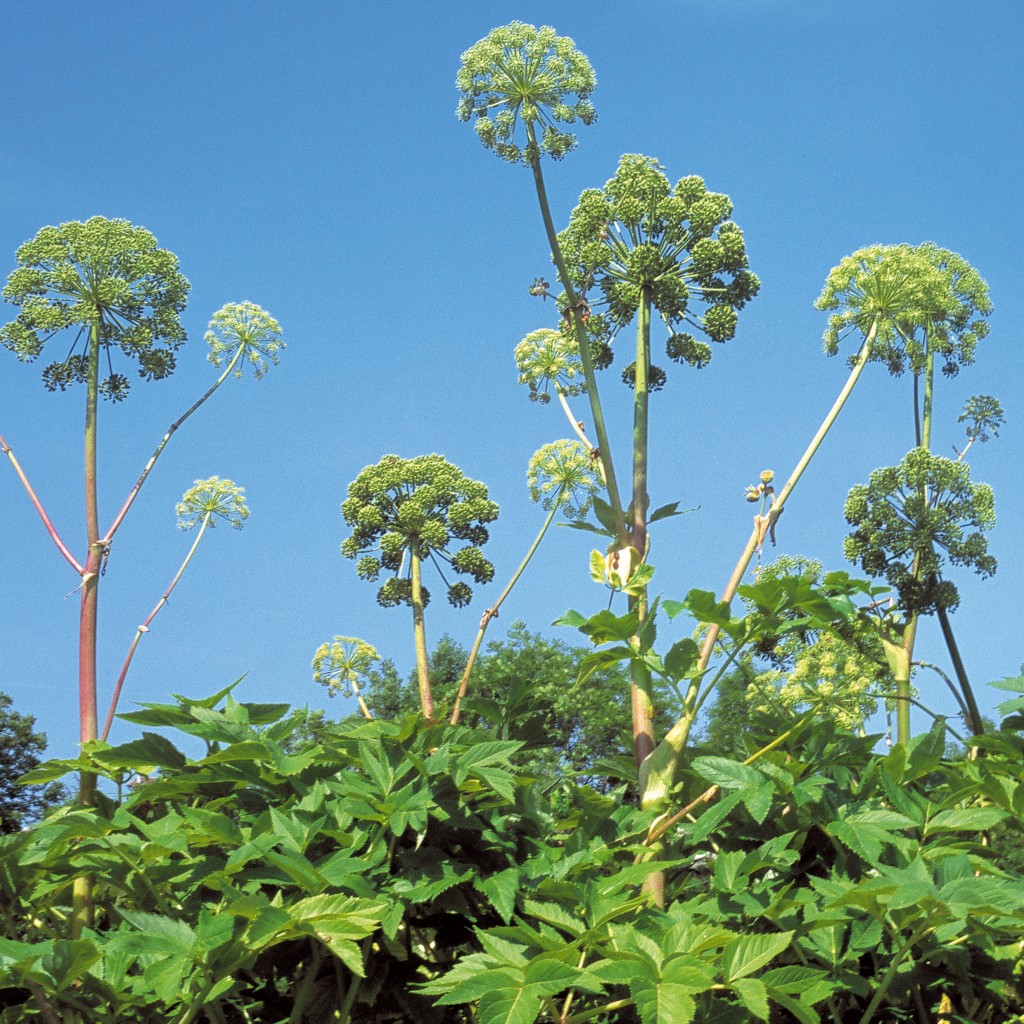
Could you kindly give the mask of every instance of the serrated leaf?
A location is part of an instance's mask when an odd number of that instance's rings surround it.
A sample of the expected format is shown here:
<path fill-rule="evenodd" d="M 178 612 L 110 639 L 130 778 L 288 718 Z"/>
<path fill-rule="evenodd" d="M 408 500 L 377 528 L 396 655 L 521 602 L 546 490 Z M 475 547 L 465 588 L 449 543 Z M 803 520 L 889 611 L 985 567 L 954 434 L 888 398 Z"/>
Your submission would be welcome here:
<path fill-rule="evenodd" d="M 587 624 L 587 618 L 577 611 L 570 609 L 557 619 L 553 621 L 552 625 L 557 626 L 565 626 L 579 629 Z"/>
<path fill-rule="evenodd" d="M 725 790 L 746 789 L 764 784 L 764 776 L 751 767 L 727 758 L 716 756 L 699 756 L 693 759 L 692 769 L 709 782 Z"/>
<path fill-rule="evenodd" d="M 163 736 L 149 732 L 144 732 L 141 738 L 111 748 L 103 753 L 104 761 L 116 767 L 152 768 L 163 767 L 178 769 L 184 767 L 186 760 L 185 755 Z"/>
<path fill-rule="evenodd" d="M 747 976 L 764 966 L 776 956 L 789 948 L 794 932 L 788 931 L 779 933 L 742 935 L 725 944 L 722 955 L 722 967 L 727 983 L 731 985 L 736 980 Z"/>
<path fill-rule="evenodd" d="M 497 873 L 483 878 L 477 877 L 474 881 L 475 887 L 485 895 L 502 918 L 506 924 L 510 922 L 514 913 L 516 897 L 519 888 L 520 870 L 514 866 Z"/>
<path fill-rule="evenodd" d="M 643 1024 L 687 1024 L 694 1019 L 695 1012 L 695 1004 L 689 990 L 686 986 L 643 978 L 634 978 L 630 984 L 630 991 Z"/>
<path fill-rule="evenodd" d="M 767 1021 L 769 1016 L 767 992 L 764 985 L 760 980 L 752 978 L 742 978 L 732 982 L 731 987 L 747 1010 L 760 1020 Z"/>
<path fill-rule="evenodd" d="M 975 807 L 971 808 L 955 808 L 939 812 L 926 824 L 925 835 L 941 831 L 958 831 L 981 832 L 993 827 L 1008 816 L 1006 811 L 993 807 Z"/>

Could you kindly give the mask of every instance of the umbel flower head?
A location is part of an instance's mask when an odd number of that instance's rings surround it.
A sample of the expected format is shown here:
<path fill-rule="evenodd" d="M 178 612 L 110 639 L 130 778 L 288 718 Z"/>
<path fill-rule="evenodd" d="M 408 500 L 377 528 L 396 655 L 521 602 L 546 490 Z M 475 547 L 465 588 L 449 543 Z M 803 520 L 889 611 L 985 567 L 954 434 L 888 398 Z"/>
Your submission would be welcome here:
<path fill-rule="evenodd" d="M 646 292 L 671 332 L 666 348 L 670 359 L 700 368 L 710 360 L 711 347 L 690 331 L 719 343 L 734 337 L 740 309 L 759 291 L 759 280 L 749 269 L 742 231 L 730 219 L 733 205 L 727 195 L 709 192 L 700 177 L 685 177 L 672 186 L 656 160 L 636 154 L 623 156 L 614 177 L 601 189 L 586 189 L 559 239 L 577 285 L 583 293 L 596 283 L 602 298 L 589 304 L 602 305 L 611 335 L 633 320 Z M 651 376 L 663 380 L 663 372 Z"/>
<path fill-rule="evenodd" d="M 277 353 L 286 346 L 281 339 L 281 328 L 278 322 L 259 306 L 249 301 L 238 303 L 229 303 L 216 312 L 210 322 L 204 338 L 210 349 L 207 359 L 219 368 L 225 361 L 231 362 L 237 356 L 244 356 L 253 367 L 256 380 L 262 379 L 268 368 L 268 362 L 277 365 L 279 361 Z M 234 377 L 241 379 L 245 365 L 239 361 L 233 372 Z"/>
<path fill-rule="evenodd" d="M 360 691 L 370 669 L 381 660 L 377 650 L 370 644 L 358 638 L 338 635 L 331 642 L 322 644 L 317 650 L 312 661 L 314 681 L 327 687 L 331 697 L 340 694 L 347 698 Z"/>
<path fill-rule="evenodd" d="M 529 387 L 531 401 L 546 403 L 550 401 L 549 386 L 553 386 L 567 396 L 579 395 L 586 390 L 578 344 L 566 331 L 545 328 L 530 332 L 515 348 L 515 359 L 519 373 L 519 383 Z"/>
<path fill-rule="evenodd" d="M 215 527 L 217 518 L 240 530 L 250 514 L 244 500 L 244 488 L 239 487 L 231 481 L 214 476 L 205 480 L 196 480 L 191 488 L 186 491 L 175 509 L 180 530 L 190 530 L 208 518 L 210 528 Z"/>
<path fill-rule="evenodd" d="M 600 488 L 600 483 L 596 462 L 589 449 L 577 440 L 561 440 L 543 446 L 531 458 L 528 469 L 527 478 L 531 499 L 548 511 L 557 506 L 569 520 L 577 522 L 585 519 Z"/>
<path fill-rule="evenodd" d="M 968 464 L 954 462 L 918 447 L 907 454 L 898 466 L 873 471 L 868 485 L 857 485 L 849 492 L 844 515 L 855 530 L 844 540 L 844 554 L 874 578 L 883 577 L 896 589 L 905 612 L 929 613 L 939 608 L 954 609 L 960 600 L 955 586 L 940 576 L 944 563 L 972 567 L 983 579 L 996 571 L 996 559 L 989 554 L 984 532 L 995 523 L 993 491 L 988 485 L 971 483 Z"/>
<path fill-rule="evenodd" d="M 991 310 L 986 286 L 976 272 L 960 256 L 927 243 L 920 246 L 900 245 L 866 247 L 847 257 L 830 272 L 815 308 L 832 312 L 824 337 L 826 354 L 837 355 L 841 340 L 851 332 L 866 337 L 874 326 L 875 336 L 868 359 L 884 362 L 892 375 L 900 375 L 909 367 L 916 375 L 924 370 L 929 349 L 944 360 L 943 372 L 954 376 L 960 364 L 972 363 L 978 339 L 989 333 L 985 318 Z"/>
<path fill-rule="evenodd" d="M 90 347 L 95 328 L 100 352 L 98 392 L 115 402 L 124 398 L 130 389 L 127 376 L 113 370 L 111 352 L 115 347 L 138 364 L 138 374 L 145 379 L 163 379 L 175 371 L 175 352 L 187 338 L 178 318 L 185 307 L 190 284 L 178 271 L 178 261 L 174 254 L 159 247 L 152 233 L 123 219 L 94 218 L 46 227 L 17 250 L 18 268 L 10 274 L 2 296 L 21 310 L 16 319 L 0 329 L 0 342 L 24 362 L 37 360 L 49 340 L 64 332 L 71 335 L 70 346 L 62 339 L 63 357 L 43 368 L 43 383 L 50 392 L 88 380 Z"/>
<path fill-rule="evenodd" d="M 990 438 L 998 437 L 1000 428 L 1005 424 L 1005 416 L 999 400 L 990 395 L 976 395 L 967 399 L 962 412 L 958 417 L 957 422 L 966 424 L 966 434 L 969 442 L 978 441 L 985 444 Z"/>
<path fill-rule="evenodd" d="M 558 160 L 576 146 L 576 136 L 561 129 L 560 125 L 576 123 L 591 124 L 597 116 L 589 98 L 597 82 L 589 62 L 569 37 L 559 37 L 553 28 L 514 22 L 493 31 L 463 53 L 456 83 L 461 95 L 456 114 L 462 122 L 476 118 L 475 128 L 482 143 L 506 161 L 531 165 L 538 162 L 543 151 Z M 520 130 L 526 134 L 526 140 L 515 141 Z"/>
<path fill-rule="evenodd" d="M 354 531 L 340 546 L 343 556 L 358 559 L 356 569 L 359 577 L 375 582 L 383 570 L 393 575 L 378 590 L 377 601 L 383 606 L 412 603 L 411 580 L 406 576 L 408 556 L 433 561 L 448 589 L 448 601 L 457 608 L 468 604 L 473 594 L 469 585 L 461 580 L 449 584 L 441 563 L 445 563 L 455 573 L 485 584 L 493 578 L 494 566 L 484 557 L 481 547 L 489 538 L 486 525 L 498 518 L 498 506 L 488 498 L 487 486 L 466 476 L 440 455 L 434 454 L 407 459 L 387 454 L 378 464 L 366 467 L 350 485 L 341 509 L 345 521 Z M 455 541 L 464 541 L 465 545 L 452 551 Z M 424 587 L 424 605 L 430 597 Z"/>

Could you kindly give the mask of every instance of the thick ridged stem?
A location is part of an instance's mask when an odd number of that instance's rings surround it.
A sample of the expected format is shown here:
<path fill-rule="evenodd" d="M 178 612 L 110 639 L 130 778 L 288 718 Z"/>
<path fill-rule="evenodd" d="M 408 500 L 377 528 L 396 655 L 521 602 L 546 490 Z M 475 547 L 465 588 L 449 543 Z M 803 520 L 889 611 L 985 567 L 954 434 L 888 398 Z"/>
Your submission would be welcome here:
<path fill-rule="evenodd" d="M 950 624 L 946 609 L 940 606 L 937 610 L 937 616 L 950 657 L 970 720 L 966 724 L 973 735 L 980 735 L 985 732 L 980 710 L 968 678 L 964 664 Z"/>
<path fill-rule="evenodd" d="M 871 326 L 843 388 L 773 504 L 767 524 L 756 524 L 722 596 L 722 600 L 729 602 L 733 598 L 754 554 L 768 529 L 776 522 L 793 490 L 845 405 L 870 357 L 877 330 L 877 321 Z M 681 762 L 692 723 L 688 715 L 683 715 L 666 734 L 646 763 L 646 771 L 642 776 L 643 806 L 655 809 L 662 807 L 674 783 L 676 773 Z M 707 666 L 719 631 L 716 625 L 710 624 L 696 669 L 702 672 Z"/>
<path fill-rule="evenodd" d="M 592 356 L 578 296 L 569 274 L 553 222 L 543 177 L 536 134 L 532 124 L 527 124 L 527 133 L 531 151 L 536 154 L 530 165 L 543 221 L 555 265 L 569 305 L 567 312 L 571 319 L 583 369 L 605 483 L 616 526 L 617 537 L 621 546 L 626 546 L 627 531 L 623 509 L 614 470 L 604 417 L 598 391 Z"/>
<path fill-rule="evenodd" d="M 560 506 L 565 489 L 557 494 L 547 517 L 527 553 L 498 598 L 482 615 L 479 628 L 468 658 L 459 686 L 450 720 L 451 725 L 458 724 L 461 712 L 461 702 L 467 691 L 472 671 L 488 626 L 491 620 L 497 617 L 500 607 L 525 570 L 539 546 Z"/>
<path fill-rule="evenodd" d="M 650 286 L 644 285 L 638 315 L 634 392 L 633 458 L 631 543 L 643 559 L 647 551 L 648 469 L 649 407 L 649 380 L 651 309 L 652 302 Z M 655 749 L 654 708 L 650 672 L 644 664 L 634 660 L 631 669 L 631 706 L 633 722 L 634 751 L 638 769 Z M 647 592 L 630 598 L 630 605 L 637 614 L 641 628 L 647 617 Z M 632 637 L 631 646 L 638 649 L 640 641 L 638 637 Z"/>
<path fill-rule="evenodd" d="M 106 741 L 108 737 L 124 682 L 138 645 L 143 635 L 148 632 L 151 624 L 157 615 L 166 604 L 193 557 L 211 521 L 212 513 L 208 511 L 204 516 L 200 528 L 190 549 L 174 577 L 157 604 L 138 628 L 122 666 L 114 689 L 104 727 L 100 739 Z"/>
<path fill-rule="evenodd" d="M 98 595 L 98 583 L 105 548 L 99 538 L 97 488 L 97 417 L 100 339 L 100 326 L 98 322 L 91 327 L 86 380 L 86 408 L 84 430 L 84 455 L 85 511 L 88 555 L 82 574 L 79 637 L 79 677 L 80 741 L 83 745 L 97 738 L 97 704 L 96 659 Z M 92 879 L 87 874 L 76 878 L 73 883 L 72 938 L 76 939 L 93 924 Z M 82 807 L 95 806 L 96 774 L 82 769 L 80 773 L 78 801 Z"/>
<path fill-rule="evenodd" d="M 900 665 L 906 669 L 896 675 L 895 684 L 897 731 L 897 742 L 905 745 L 910 743 L 912 735 L 910 715 L 911 705 L 911 688 L 910 677 L 919 616 L 915 611 L 910 613 L 902 635 L 903 660 Z M 930 337 L 927 341 L 927 350 L 924 377 L 924 391 L 920 438 L 920 447 L 930 450 L 933 415 L 934 383 L 934 353 Z M 912 572 L 913 579 L 918 582 L 921 576 L 920 559 L 915 557 Z"/>
<path fill-rule="evenodd" d="M 426 640 L 421 575 L 421 561 L 418 549 L 414 542 L 409 549 L 410 559 L 411 595 L 414 630 L 414 641 L 416 657 L 418 685 L 423 715 L 431 723 L 435 721 L 435 711 L 429 673 L 429 665 Z"/>

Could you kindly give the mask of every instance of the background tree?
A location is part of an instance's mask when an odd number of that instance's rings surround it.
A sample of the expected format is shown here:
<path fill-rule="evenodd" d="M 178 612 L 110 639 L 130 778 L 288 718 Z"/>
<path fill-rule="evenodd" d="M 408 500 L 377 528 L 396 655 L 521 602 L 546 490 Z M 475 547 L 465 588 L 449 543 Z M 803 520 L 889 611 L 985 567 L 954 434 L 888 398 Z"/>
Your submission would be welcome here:
<path fill-rule="evenodd" d="M 42 818 L 50 808 L 69 799 L 70 794 L 59 781 L 35 785 L 17 785 L 17 779 L 40 764 L 47 745 L 45 734 L 35 731 L 35 717 L 13 710 L 11 697 L 0 691 L 0 833 L 13 833 Z"/>

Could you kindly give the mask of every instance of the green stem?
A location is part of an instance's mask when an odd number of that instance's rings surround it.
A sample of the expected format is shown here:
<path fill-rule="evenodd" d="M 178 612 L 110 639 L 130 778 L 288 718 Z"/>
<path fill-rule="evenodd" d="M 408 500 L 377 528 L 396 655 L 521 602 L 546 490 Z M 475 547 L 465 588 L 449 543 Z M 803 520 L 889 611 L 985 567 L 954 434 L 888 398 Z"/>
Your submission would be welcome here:
<path fill-rule="evenodd" d="M 906 672 L 900 672 L 895 679 L 897 726 L 897 743 L 908 745 L 912 736 L 910 714 L 910 697 L 911 693 L 910 674 L 919 618 L 917 611 L 912 611 L 904 628 L 901 645 L 905 655 L 904 663 Z M 929 452 L 932 430 L 934 387 L 934 354 L 931 338 L 926 338 L 927 350 L 924 377 L 924 392 L 920 447 Z M 915 557 L 911 572 L 913 580 L 921 581 L 920 556 Z M 923 484 L 921 497 L 925 497 Z"/>
<path fill-rule="evenodd" d="M 560 246 L 550 210 L 539 154 L 531 163 L 535 187 L 548 240 L 559 277 L 565 291 L 584 374 L 605 482 L 616 525 L 616 533 L 621 546 L 626 546 L 627 529 L 614 469 L 604 416 L 599 396 L 590 345 L 579 307 L 580 299 L 575 290 Z M 533 152 L 540 154 L 534 126 L 531 122 L 527 127 L 528 141 Z"/>
<path fill-rule="evenodd" d="M 878 325 L 874 321 L 857 356 L 845 385 L 776 499 L 769 514 L 769 525 L 773 525 L 782 513 L 786 502 L 844 406 L 869 360 Z M 685 714 L 668 731 L 648 760 L 645 787 L 657 793 L 659 802 L 671 789 L 684 751 L 690 724 Z M 722 596 L 722 601 L 731 601 L 764 534 L 761 525 L 756 524 Z M 701 671 L 707 667 L 719 633 L 718 625 L 712 624 L 703 644 L 697 670 Z"/>
<path fill-rule="evenodd" d="M 461 711 L 461 702 L 467 691 L 471 674 L 487 628 L 491 620 L 497 617 L 500 607 L 525 570 L 538 548 L 560 506 L 565 488 L 556 495 L 548 515 L 528 551 L 497 600 L 483 613 L 478 631 L 461 678 L 450 721 L 451 726 L 458 724 Z"/>
<path fill-rule="evenodd" d="M 943 635 L 969 715 L 968 728 L 975 736 L 985 733 L 981 713 L 967 675 L 949 620 L 947 610 L 940 605 L 937 609 L 937 615 Z"/>
<path fill-rule="evenodd" d="M 931 930 L 931 926 L 923 925 L 913 932 L 896 954 L 892 958 L 882 981 L 861 1017 L 858 1024 L 871 1024 L 873 1014 L 884 998 L 896 975 L 900 966 L 908 953 L 916 942 Z"/>
<path fill-rule="evenodd" d="M 168 601 L 171 594 L 180 580 L 193 557 L 212 519 L 212 512 L 206 512 L 195 540 L 173 579 L 157 604 L 138 628 L 123 664 L 115 686 L 102 734 L 101 740 L 106 741 L 110 730 L 124 682 L 137 647 L 143 635 L 149 631 L 149 627 L 159 612 Z"/>
<path fill-rule="evenodd" d="M 180 418 L 173 422 L 154 451 L 129 495 L 103 538 L 104 542 L 108 545 L 124 519 L 163 450 L 179 427 L 211 397 L 232 372 L 243 354 L 244 347 L 240 345 L 218 379 Z"/>
<path fill-rule="evenodd" d="M 559 1024 L 580 1024 L 602 1014 L 610 1013 L 634 1005 L 634 1000 L 630 998 L 623 998 L 582 1011 L 565 1018 Z"/>
<path fill-rule="evenodd" d="M 425 630 L 421 575 L 421 559 L 415 541 L 410 547 L 411 591 L 414 631 L 414 640 L 417 666 L 418 682 L 422 711 L 425 718 L 432 723 L 435 719 L 435 710 L 432 696 Z"/>

